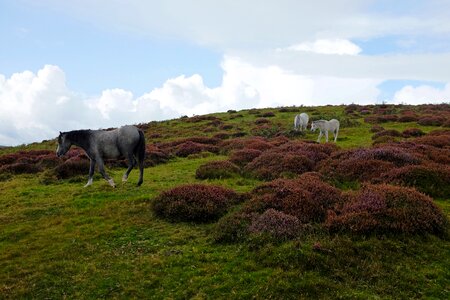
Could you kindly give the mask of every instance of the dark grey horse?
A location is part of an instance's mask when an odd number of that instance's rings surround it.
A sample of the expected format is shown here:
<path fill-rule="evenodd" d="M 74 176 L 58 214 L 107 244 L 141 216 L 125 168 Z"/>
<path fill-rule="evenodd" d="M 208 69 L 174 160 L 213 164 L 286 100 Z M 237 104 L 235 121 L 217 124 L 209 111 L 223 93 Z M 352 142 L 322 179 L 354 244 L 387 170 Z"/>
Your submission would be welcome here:
<path fill-rule="evenodd" d="M 86 187 L 92 184 L 95 165 L 98 164 L 99 171 L 112 187 L 116 187 L 114 181 L 105 173 L 103 158 L 110 158 L 115 159 L 121 157 L 125 157 L 128 161 L 128 168 L 123 176 L 122 181 L 127 181 L 130 172 L 136 164 L 136 159 L 139 166 L 140 174 L 138 184 L 139 187 L 143 181 L 143 173 L 145 153 L 145 140 L 143 132 L 134 126 L 125 126 L 111 131 L 97 130 L 78 130 L 60 133 L 58 139 L 57 156 L 59 157 L 67 153 L 72 145 L 78 146 L 85 150 L 86 154 L 90 159 L 90 163 L 89 178 Z"/>

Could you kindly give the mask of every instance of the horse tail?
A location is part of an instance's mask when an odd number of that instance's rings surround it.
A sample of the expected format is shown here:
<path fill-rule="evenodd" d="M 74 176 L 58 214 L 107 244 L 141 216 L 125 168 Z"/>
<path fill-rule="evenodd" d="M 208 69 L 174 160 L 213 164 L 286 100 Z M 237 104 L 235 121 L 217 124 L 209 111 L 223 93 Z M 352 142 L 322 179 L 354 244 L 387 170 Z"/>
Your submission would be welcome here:
<path fill-rule="evenodd" d="M 140 186 L 143 182 L 144 163 L 146 147 L 145 146 L 145 139 L 144 134 L 142 130 L 138 130 L 139 134 L 139 140 L 134 152 L 135 152 L 135 156 L 137 157 L 139 169 L 140 173 L 139 178 L 137 185 Z"/>
<path fill-rule="evenodd" d="M 139 140 L 137 145 L 136 146 L 135 150 L 135 154 L 139 162 L 143 162 L 145 158 L 145 153 L 146 149 L 145 144 L 145 138 L 144 134 L 142 130 L 138 130 L 139 134 Z"/>

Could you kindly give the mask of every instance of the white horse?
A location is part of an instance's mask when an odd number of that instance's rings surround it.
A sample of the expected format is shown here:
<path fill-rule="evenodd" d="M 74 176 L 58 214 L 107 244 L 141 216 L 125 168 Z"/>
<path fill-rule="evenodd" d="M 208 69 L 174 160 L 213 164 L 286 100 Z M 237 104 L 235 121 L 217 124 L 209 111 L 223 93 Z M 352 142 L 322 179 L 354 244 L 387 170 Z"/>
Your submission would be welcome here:
<path fill-rule="evenodd" d="M 313 121 L 311 124 L 311 131 L 315 131 L 318 127 L 320 131 L 317 142 L 320 142 L 320 140 L 324 132 L 325 132 L 326 142 L 328 142 L 328 133 L 329 131 L 333 132 L 334 138 L 334 142 L 336 142 L 338 135 L 340 124 L 338 120 L 334 119 L 330 120 L 331 121 L 323 120 Z"/>
<path fill-rule="evenodd" d="M 309 117 L 306 113 L 297 114 L 294 120 L 294 129 L 297 130 L 300 128 L 301 131 L 306 130 L 309 121 Z"/>

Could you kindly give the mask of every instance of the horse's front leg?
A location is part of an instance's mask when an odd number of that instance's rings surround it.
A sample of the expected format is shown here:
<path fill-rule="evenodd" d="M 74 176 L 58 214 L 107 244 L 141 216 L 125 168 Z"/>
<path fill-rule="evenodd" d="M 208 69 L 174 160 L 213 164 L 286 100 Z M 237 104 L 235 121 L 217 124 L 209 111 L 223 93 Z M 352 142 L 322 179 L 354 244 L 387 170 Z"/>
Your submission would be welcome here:
<path fill-rule="evenodd" d="M 326 142 L 328 142 L 328 131 L 326 130 L 325 132 Z"/>
<path fill-rule="evenodd" d="M 110 185 L 114 188 L 115 188 L 115 184 L 112 178 L 108 176 L 106 172 L 105 171 L 104 167 L 104 163 L 102 159 L 100 158 L 98 159 L 97 160 L 98 165 L 99 169 L 100 174 L 101 173 L 105 180 L 107 180 Z"/>
<path fill-rule="evenodd" d="M 318 143 L 320 143 L 320 140 L 323 134 L 321 130 L 320 132 L 317 140 Z"/>
<path fill-rule="evenodd" d="M 90 159 L 89 177 L 88 181 L 86 185 L 83 187 L 87 187 L 91 185 L 92 185 L 93 181 L 93 177 L 95 169 L 96 161 L 94 159 Z"/>

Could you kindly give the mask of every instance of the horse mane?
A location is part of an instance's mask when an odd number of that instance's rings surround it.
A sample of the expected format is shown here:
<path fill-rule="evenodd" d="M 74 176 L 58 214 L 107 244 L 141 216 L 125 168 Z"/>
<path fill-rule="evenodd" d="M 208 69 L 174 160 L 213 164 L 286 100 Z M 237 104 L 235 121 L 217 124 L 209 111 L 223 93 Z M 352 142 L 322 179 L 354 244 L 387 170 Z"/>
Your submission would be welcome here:
<path fill-rule="evenodd" d="M 83 148 L 86 148 L 89 144 L 89 139 L 92 133 L 92 130 L 73 130 L 75 131 L 71 131 L 64 133 L 66 134 L 66 138 L 68 139 L 74 144 Z"/>

